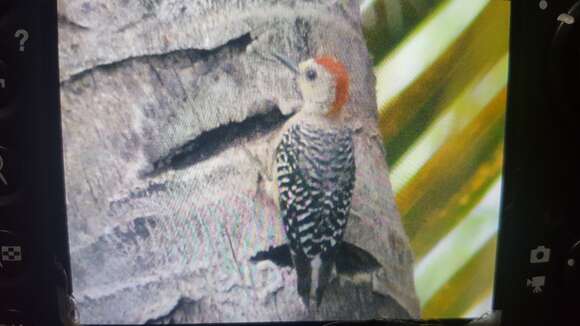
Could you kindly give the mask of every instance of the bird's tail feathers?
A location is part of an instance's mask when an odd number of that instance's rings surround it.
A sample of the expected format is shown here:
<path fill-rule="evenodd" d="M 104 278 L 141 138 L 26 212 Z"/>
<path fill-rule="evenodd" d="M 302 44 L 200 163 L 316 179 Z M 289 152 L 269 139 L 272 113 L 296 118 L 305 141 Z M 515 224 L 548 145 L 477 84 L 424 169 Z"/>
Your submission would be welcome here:
<path fill-rule="evenodd" d="M 374 256 L 367 251 L 353 244 L 346 242 L 342 242 L 335 259 L 337 272 L 340 275 L 344 275 L 351 276 L 360 273 L 371 273 L 381 268 L 382 266 Z"/>
<path fill-rule="evenodd" d="M 317 309 L 321 305 L 324 294 L 331 280 L 332 272 L 334 265 L 333 260 L 325 257 L 323 257 L 317 275 L 318 278 L 314 295 L 315 295 L 316 305 Z"/>
<path fill-rule="evenodd" d="M 313 271 L 309 260 L 305 256 L 301 255 L 296 255 L 293 260 L 297 275 L 297 290 L 299 295 L 302 299 L 305 306 L 310 308 L 310 301 L 312 284 L 312 280 L 311 276 Z"/>
<path fill-rule="evenodd" d="M 337 249 L 335 257 L 336 267 L 337 274 L 349 275 L 353 275 L 357 273 L 369 273 L 381 268 L 381 265 L 374 256 L 365 250 L 353 244 L 346 242 L 342 242 Z M 256 263 L 268 260 L 281 267 L 294 267 L 290 251 L 288 244 L 284 244 L 279 246 L 273 247 L 265 251 L 258 251 L 249 261 Z"/>
<path fill-rule="evenodd" d="M 332 273 L 335 266 L 337 274 L 350 278 L 355 279 L 360 276 L 369 274 L 383 267 L 374 256 L 365 250 L 353 244 L 346 242 L 342 242 L 336 249 L 332 255 L 328 254 L 323 257 L 318 265 L 312 265 L 313 261 L 302 255 L 292 256 L 288 245 L 286 244 L 271 248 L 266 251 L 259 251 L 250 261 L 256 263 L 262 261 L 269 260 L 281 267 L 292 267 L 296 268 L 298 293 L 307 308 L 312 311 L 310 304 L 316 302 L 316 309 L 321 303 L 325 292 L 332 279 Z"/>

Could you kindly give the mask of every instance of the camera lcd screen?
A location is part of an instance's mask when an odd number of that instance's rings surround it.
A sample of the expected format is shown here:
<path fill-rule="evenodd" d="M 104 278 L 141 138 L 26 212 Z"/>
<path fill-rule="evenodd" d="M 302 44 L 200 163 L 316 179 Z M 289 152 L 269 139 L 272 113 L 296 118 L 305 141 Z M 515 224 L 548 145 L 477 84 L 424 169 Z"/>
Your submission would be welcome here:
<path fill-rule="evenodd" d="M 204 323 L 474 317 L 490 312 L 501 188 L 508 62 L 509 2 L 496 0 L 399 0 L 395 1 L 313 0 L 247 1 L 232 0 L 98 1 L 58 0 L 61 103 L 68 223 L 73 290 L 82 324 Z M 531 259 L 546 259 L 545 248 L 537 248 Z M 528 284 L 531 292 L 542 288 L 541 279 Z"/>

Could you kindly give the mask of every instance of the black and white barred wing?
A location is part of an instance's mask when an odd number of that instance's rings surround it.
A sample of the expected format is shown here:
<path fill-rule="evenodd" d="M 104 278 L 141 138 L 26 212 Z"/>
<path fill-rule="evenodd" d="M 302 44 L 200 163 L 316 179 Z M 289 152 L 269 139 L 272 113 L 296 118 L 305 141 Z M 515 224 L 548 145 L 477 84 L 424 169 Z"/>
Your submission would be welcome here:
<path fill-rule="evenodd" d="M 279 200 L 281 213 L 291 250 L 295 253 L 301 253 L 310 258 L 334 248 L 342 239 L 347 222 L 355 179 L 355 171 L 352 138 L 348 130 L 335 130 L 331 131 L 313 130 L 298 126 L 294 126 L 286 133 L 277 149 L 277 179 L 279 190 Z"/>
<path fill-rule="evenodd" d="M 277 149 L 276 166 L 276 170 L 279 198 L 279 207 L 290 249 L 294 253 L 309 254 L 312 250 L 312 235 L 310 230 L 320 214 L 322 208 L 321 203 L 322 195 L 313 193 L 306 170 L 298 164 L 300 152 L 301 152 L 299 135 L 293 127 L 284 136 Z"/>

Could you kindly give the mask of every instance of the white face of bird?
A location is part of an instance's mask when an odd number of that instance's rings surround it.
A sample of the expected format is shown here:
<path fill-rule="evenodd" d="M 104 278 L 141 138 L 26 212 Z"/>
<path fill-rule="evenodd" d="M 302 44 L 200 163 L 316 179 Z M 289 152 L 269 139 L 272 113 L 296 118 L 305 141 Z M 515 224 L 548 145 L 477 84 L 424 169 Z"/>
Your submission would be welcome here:
<path fill-rule="evenodd" d="M 331 110 L 336 97 L 336 82 L 335 78 L 326 68 L 319 64 L 313 59 L 310 59 L 299 64 L 297 82 L 302 96 L 305 103 L 303 109 L 308 113 L 323 115 L 327 115 Z"/>
<path fill-rule="evenodd" d="M 337 59 L 331 56 L 322 56 L 310 59 L 303 62 L 298 66 L 289 59 L 275 53 L 272 53 L 278 60 L 297 75 L 296 80 L 304 102 L 302 109 L 304 113 L 327 117 L 335 119 L 349 100 L 349 75 L 346 66 Z"/>

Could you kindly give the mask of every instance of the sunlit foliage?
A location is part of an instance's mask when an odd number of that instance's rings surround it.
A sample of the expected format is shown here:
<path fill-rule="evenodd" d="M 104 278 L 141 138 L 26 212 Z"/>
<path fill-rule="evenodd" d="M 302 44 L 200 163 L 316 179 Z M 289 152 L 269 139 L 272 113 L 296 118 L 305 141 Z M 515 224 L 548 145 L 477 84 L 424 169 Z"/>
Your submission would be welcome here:
<path fill-rule="evenodd" d="M 403 221 L 416 257 L 415 278 L 424 318 L 473 316 L 490 309 L 499 209 L 507 85 L 509 22 L 509 1 L 496 0 L 365 0 L 361 7 L 365 36 L 375 63 L 380 129 L 384 138 L 393 186 Z"/>

